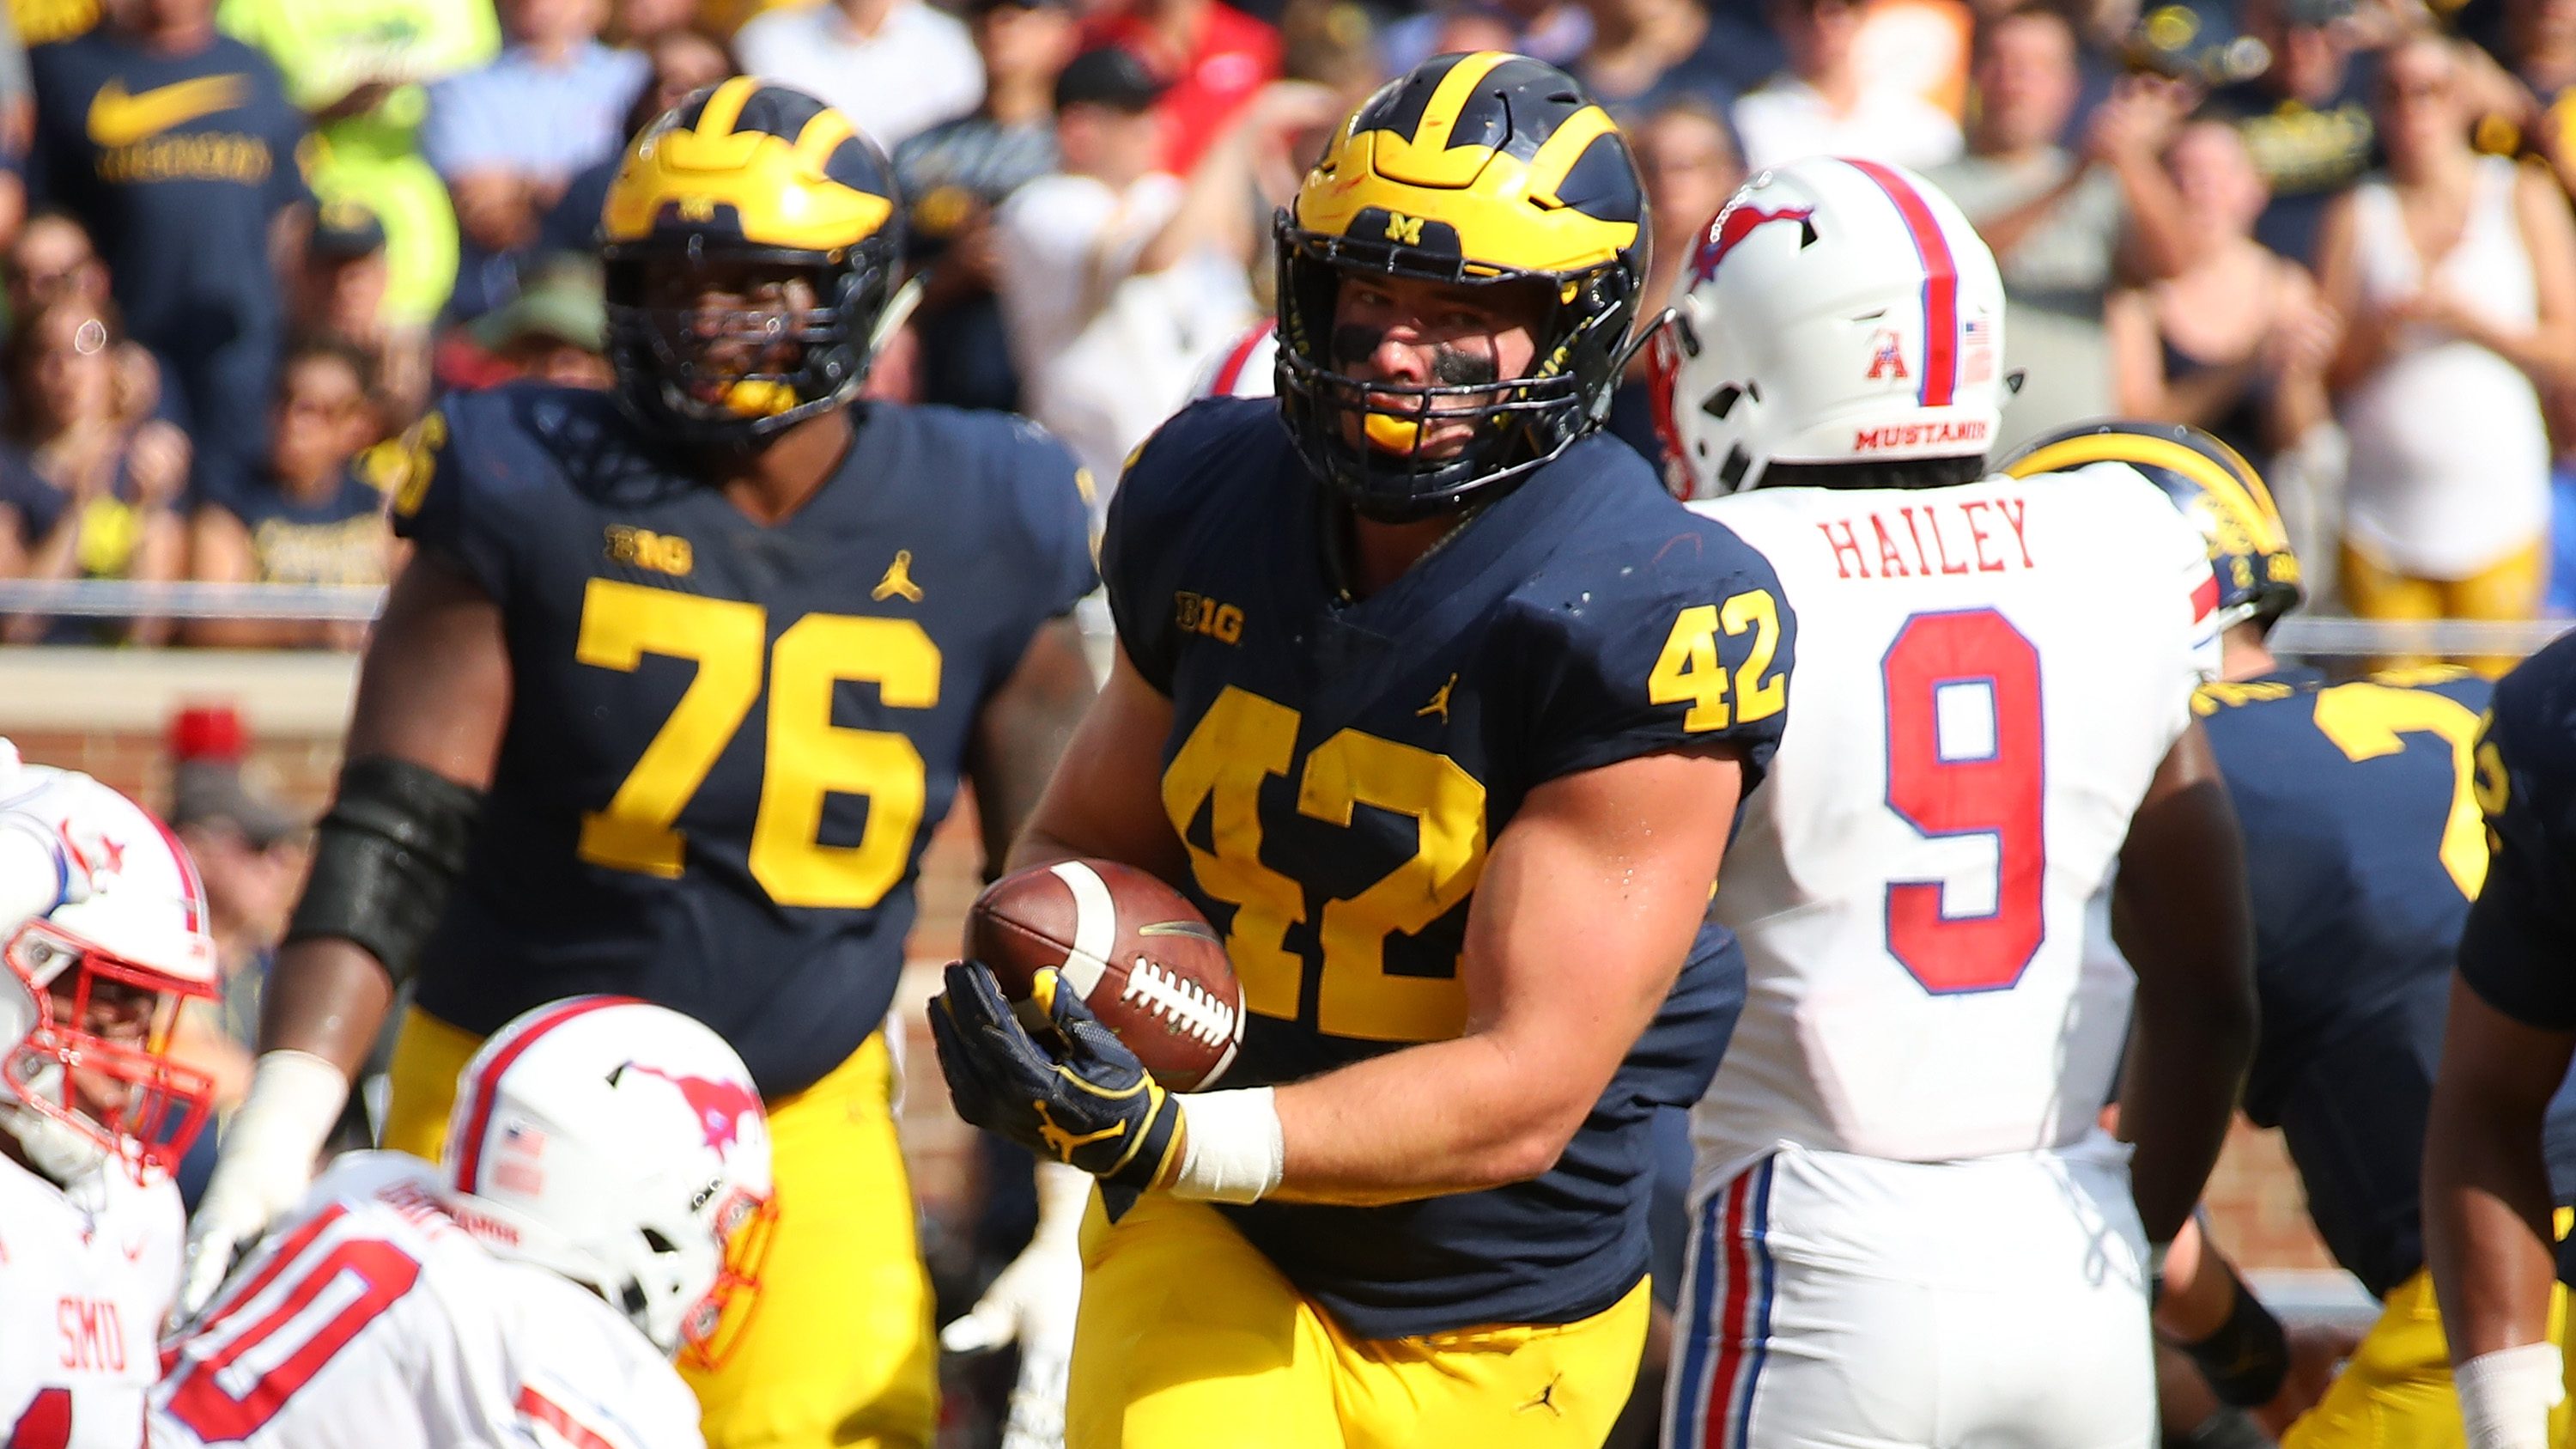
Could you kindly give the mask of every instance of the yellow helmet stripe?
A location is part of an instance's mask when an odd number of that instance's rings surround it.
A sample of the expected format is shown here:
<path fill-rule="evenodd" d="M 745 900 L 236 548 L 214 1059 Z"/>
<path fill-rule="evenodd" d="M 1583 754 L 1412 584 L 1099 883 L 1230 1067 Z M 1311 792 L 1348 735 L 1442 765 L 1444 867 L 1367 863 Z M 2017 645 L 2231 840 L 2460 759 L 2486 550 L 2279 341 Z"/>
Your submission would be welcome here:
<path fill-rule="evenodd" d="M 2255 493 L 2221 465 L 2196 450 L 2170 440 L 2131 433 L 2095 433 L 2059 441 L 2018 460 L 2010 470 L 2014 476 L 2026 478 L 2103 462 L 2141 463 L 2162 467 L 2190 478 L 2239 520 L 2250 538 L 2267 551 L 2287 550 L 2286 531 L 2267 493 Z"/>
<path fill-rule="evenodd" d="M 2253 498 L 2265 518 L 2277 521 L 2280 517 L 2278 508 L 2259 472 L 2252 463 L 2223 439 L 2204 433 L 2203 438 L 2236 466 L 2233 475 Z M 2286 524 L 2281 524 L 2281 533 L 2286 547 Z"/>
<path fill-rule="evenodd" d="M 1505 52 L 1483 51 L 1463 56 L 1443 78 L 1427 102 L 1413 136 L 1403 139 L 1420 149 L 1433 155 L 1448 148 L 1450 133 L 1477 84 L 1499 66 L 1514 57 Z"/>
<path fill-rule="evenodd" d="M 793 150 L 799 162 L 817 174 L 823 173 L 836 147 L 856 134 L 853 124 L 836 109 L 826 108 L 812 118 L 795 140 Z"/>
<path fill-rule="evenodd" d="M 695 131 L 700 136 L 713 139 L 730 133 L 751 96 L 760 88 L 761 82 L 750 76 L 736 76 L 720 84 L 705 104 Z"/>
<path fill-rule="evenodd" d="M 1543 142 L 1528 165 L 1528 185 L 1532 199 L 1552 208 L 1563 204 L 1556 191 L 1593 141 L 1618 129 L 1612 119 L 1599 106 L 1588 106 L 1569 117 Z"/>

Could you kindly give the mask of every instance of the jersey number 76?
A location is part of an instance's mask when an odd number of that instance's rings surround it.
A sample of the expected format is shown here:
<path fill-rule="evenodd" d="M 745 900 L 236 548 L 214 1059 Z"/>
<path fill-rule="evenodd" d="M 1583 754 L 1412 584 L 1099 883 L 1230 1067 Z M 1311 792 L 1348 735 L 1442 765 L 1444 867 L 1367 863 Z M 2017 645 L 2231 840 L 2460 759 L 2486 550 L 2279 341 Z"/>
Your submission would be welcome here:
<path fill-rule="evenodd" d="M 811 614 L 797 620 L 765 651 L 767 613 L 758 605 L 594 578 L 587 586 L 575 655 L 584 664 L 631 673 L 647 653 L 692 661 L 697 672 L 610 801 L 583 819 L 577 854 L 593 864 L 665 877 L 680 875 L 685 847 L 674 825 L 762 694 L 766 666 L 769 707 L 760 798 L 748 852 L 749 870 L 773 901 L 782 906 L 851 909 L 872 908 L 902 879 L 926 804 L 926 766 L 912 739 L 895 731 L 853 729 L 832 723 L 834 687 L 843 680 L 873 682 L 888 709 L 929 709 L 938 704 L 942 655 L 923 627 L 909 619 Z M 870 800 L 861 839 L 853 846 L 818 843 L 827 795 L 864 795 Z"/>

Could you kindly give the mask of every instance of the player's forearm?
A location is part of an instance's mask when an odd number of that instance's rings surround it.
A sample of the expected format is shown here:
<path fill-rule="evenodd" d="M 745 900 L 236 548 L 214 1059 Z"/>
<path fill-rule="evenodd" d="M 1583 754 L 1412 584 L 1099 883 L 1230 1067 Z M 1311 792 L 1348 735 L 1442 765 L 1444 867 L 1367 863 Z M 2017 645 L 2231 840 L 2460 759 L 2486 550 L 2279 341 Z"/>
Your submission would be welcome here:
<path fill-rule="evenodd" d="M 297 941 L 281 949 L 264 990 L 260 1042 L 261 1051 L 289 1050 L 303 1052 L 332 1063 L 354 1080 L 373 1046 L 394 996 L 391 976 L 369 951 L 346 938 L 330 937 Z"/>
<path fill-rule="evenodd" d="M 1552 1167 L 1606 1084 L 1587 1080 L 1569 1090 L 1564 1062 L 1536 1062 L 1495 1035 L 1481 1034 L 1422 1045 L 1366 1060 L 1277 1091 L 1276 1101 L 1285 1153 L 1283 1177 L 1271 1199 L 1365 1205 L 1398 1202 L 1495 1187 L 1533 1178 Z"/>
<path fill-rule="evenodd" d="M 2545 1341 L 2554 1262 L 2550 1229 L 2550 1191 L 2541 1150 L 2542 1111 L 2447 1079 L 2437 1086 L 2428 1122 L 2422 1190 L 2426 1255 L 2435 1283 L 2451 1360 L 2457 1364 L 2485 1353 Z"/>
<path fill-rule="evenodd" d="M 2131 1068 L 2122 1090 L 2122 1135 L 2137 1145 L 2132 1162 L 2133 1193 L 2149 1242 L 2169 1243 L 2193 1209 L 2224 1140 L 2254 1047 L 2256 1016 L 2252 961 L 2253 941 L 2240 831 L 2204 733 L 2194 723 L 2169 750 L 2132 820 L 2113 892 L 2113 933 L 2137 978 Z"/>
<path fill-rule="evenodd" d="M 2135 1145 L 2131 1166 L 2133 1195 L 2147 1239 L 2152 1243 L 2168 1242 L 2189 1216 L 2219 1156 L 2236 1103 L 2244 1053 L 2228 1052 L 2224 1044 L 2204 1045 L 2171 1028 L 2149 1031 L 2142 1011 L 2137 1048 L 2123 1093 L 2124 1128 Z"/>
<path fill-rule="evenodd" d="M 2152 967 L 2140 958 L 2130 1066 L 2122 1087 L 2122 1135 L 2136 1145 L 2131 1165 L 2133 1196 L 2150 1243 L 2169 1243 L 2189 1217 L 2224 1144 L 2255 1044 L 2256 1015 L 2245 958 L 2249 947 L 2242 917 L 2215 906 L 2207 907 L 2198 933 L 2175 928 L 2187 904 L 2179 899 L 2151 905 L 2118 898 L 2115 919 L 2150 910 L 2165 920 L 2151 947 L 2139 940 L 2139 957 L 2161 956 Z M 2228 959 L 2233 966 L 2203 970 L 2177 970 L 2172 951 L 2201 966 Z"/>
<path fill-rule="evenodd" d="M 2150 1306 L 2155 1328 L 2175 1342 L 2190 1343 L 2206 1338 L 2223 1323 L 2234 1295 L 2234 1284 L 2224 1259 L 2201 1231 L 2197 1219 L 2192 1219 L 2172 1238 L 2163 1268 L 2161 1294 Z"/>

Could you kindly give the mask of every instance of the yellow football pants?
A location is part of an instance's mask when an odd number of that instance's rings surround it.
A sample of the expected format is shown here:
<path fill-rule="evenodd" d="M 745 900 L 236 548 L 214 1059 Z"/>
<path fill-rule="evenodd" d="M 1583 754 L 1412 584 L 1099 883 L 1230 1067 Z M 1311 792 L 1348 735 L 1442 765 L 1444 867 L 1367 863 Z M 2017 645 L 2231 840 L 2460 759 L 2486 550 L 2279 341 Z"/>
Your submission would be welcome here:
<path fill-rule="evenodd" d="M 2464 1427 L 2454 1393 L 2445 1340 L 2429 1270 L 2420 1270 L 2387 1296 L 2383 1312 L 2317 1405 L 2295 1421 L 2280 1439 L 2281 1449 L 2465 1449 Z M 2565 1345 L 2567 1293 L 2563 1286 L 2553 1286 L 2549 1317 L 2550 1340 Z M 2550 1443 L 2568 1445 L 2570 1405 L 2564 1402 L 2552 1413 Z"/>
<path fill-rule="evenodd" d="M 2340 587 L 2354 616 L 2368 619 L 2407 621 L 2451 619 L 2515 621 L 2535 618 L 2539 614 L 2547 580 L 2549 540 L 2546 535 L 2478 573 L 2459 580 L 2433 580 L 2401 574 L 2348 542 L 2343 549 Z M 2519 661 L 2515 656 L 2479 656 L 2455 660 L 2490 678 L 2498 677 Z M 2411 655 L 2376 659 L 2374 668 L 2411 667 L 2437 662 L 2427 656 Z"/>
<path fill-rule="evenodd" d="M 881 1033 L 813 1086 L 768 1105 L 778 1217 L 767 1248 L 756 1309 L 718 1371 L 686 1374 L 702 1405 L 704 1435 L 711 1449 L 817 1449 L 823 1445 L 926 1449 L 933 1436 L 937 1409 L 931 1295 L 917 1245 L 915 1209 L 891 1111 L 892 1066 Z M 404 1021 L 390 1070 L 392 1093 L 384 1145 L 435 1160 L 444 1139 L 457 1077 L 482 1039 L 414 1009 Z"/>
<path fill-rule="evenodd" d="M 1213 1208 L 1154 1195 L 1145 1198 L 1112 1226 L 1095 1196 L 1084 1225 L 1085 1280 L 1070 1374 L 1065 1449 L 1314 1449 L 1318 1446 L 1382 1449 L 1451 1446 L 1461 1449 L 1598 1449 L 1634 1384 L 1651 1307 L 1645 1282 L 1603 1313 L 1566 1325 L 1501 1325 L 1399 1340 L 1359 1340 L 1301 1294 Z"/>

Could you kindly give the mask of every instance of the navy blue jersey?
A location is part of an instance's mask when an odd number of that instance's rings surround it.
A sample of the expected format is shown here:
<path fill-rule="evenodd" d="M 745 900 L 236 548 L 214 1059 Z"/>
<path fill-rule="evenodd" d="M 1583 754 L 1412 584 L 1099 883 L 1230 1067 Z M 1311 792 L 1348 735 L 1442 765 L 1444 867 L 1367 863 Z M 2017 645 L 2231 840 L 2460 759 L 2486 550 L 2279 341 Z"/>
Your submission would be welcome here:
<path fill-rule="evenodd" d="M 2484 889 L 2470 915 L 2458 954 L 2462 977 L 2490 1006 L 2521 1023 L 2552 1032 L 2576 1031 L 2576 636 L 2563 637 L 2520 665 L 2500 683 L 2476 754 L 2478 800 L 2485 814 L 2493 856 Z"/>
<path fill-rule="evenodd" d="M 1746 756 L 1748 793 L 1780 738 L 1795 624 L 1769 565 L 1727 530 L 1674 504 L 1631 449 L 1601 436 L 1574 445 L 1375 595 L 1350 603 L 1327 580 L 1319 494 L 1267 399 L 1198 403 L 1165 425 L 1134 462 L 1112 505 L 1102 562 L 1121 644 L 1144 678 L 1174 702 L 1161 794 L 1192 863 L 1185 891 L 1225 932 L 1251 1016 L 1232 1084 L 1282 1083 L 1465 1029 L 1459 960 L 1471 895 L 1487 851 L 1532 789 L 1548 780 L 1661 749 L 1727 742 Z M 1652 1109 L 1695 1101 L 1711 1076 L 1744 995 L 1744 960 L 1731 934 L 1707 924 L 1672 996 L 1554 1169 L 1529 1183 L 1376 1209 L 1265 1203 L 1225 1211 L 1297 1287 L 1366 1338 L 1426 1334 L 1491 1322 L 1564 1322 L 1609 1307 L 1646 1272 Z M 1667 677 L 1685 660 L 1688 680 L 1736 679 L 1734 695 Z"/>
<path fill-rule="evenodd" d="M 240 40 L 220 36 L 191 56 L 162 55 L 104 28 L 30 53 L 38 123 L 28 171 L 33 199 L 66 206 L 89 228 L 106 263 L 129 330 L 159 349 L 190 353 L 221 347 L 246 331 L 274 330 L 282 305 L 268 252 L 269 226 L 281 208 L 310 199 L 297 153 L 309 130 L 303 113 L 286 100 L 275 66 Z"/>
<path fill-rule="evenodd" d="M 2490 860 L 2483 887 L 2469 912 L 2457 952 L 2460 977 L 2491 1007 L 2527 1025 L 2550 1031 L 2576 1031 L 2576 636 L 2568 636 L 2531 657 L 2498 684 L 2475 752 L 2474 794 L 2485 819 Z M 2554 1199 L 2562 1204 L 2576 1201 L 2576 1073 L 2551 1102 L 2543 1135 Z"/>
<path fill-rule="evenodd" d="M 2443 1036 L 2453 950 L 2488 863 L 2472 791 L 2470 752 L 2492 686 L 2456 670 L 2384 675 L 2331 688 L 2307 670 L 2205 687 L 2196 703 L 2241 820 L 2256 931 L 2260 1032 L 2244 1107 L 2258 1125 L 2278 1126 L 2306 1187 L 2310 1213 L 2334 1257 L 2377 1295 L 2386 1295 L 2423 1265 L 2418 1188 L 2424 1126 Z"/>
<path fill-rule="evenodd" d="M 502 607 L 513 671 L 512 713 L 467 867 L 420 963 L 418 1004 L 440 1018 L 486 1033 L 527 1007 L 574 992 L 621 991 L 690 1012 L 727 1037 L 771 1097 L 807 1086 L 843 1060 L 881 1020 L 897 986 L 921 850 L 953 799 L 980 705 L 1010 676 L 1038 627 L 1093 587 L 1085 508 L 1071 455 L 1029 425 L 998 416 L 867 405 L 837 473 L 797 512 L 773 527 L 752 522 L 714 489 L 677 474 L 605 393 L 518 385 L 453 398 L 423 426 L 418 463 L 396 501 L 398 531 L 455 562 Z"/>

